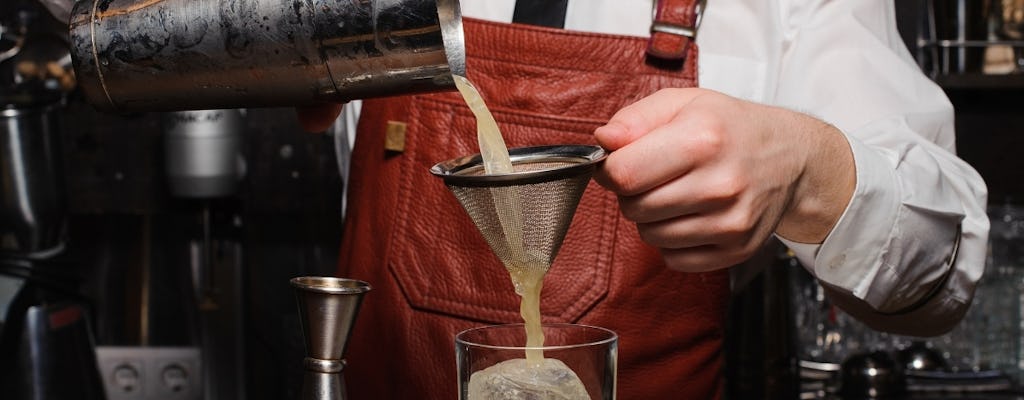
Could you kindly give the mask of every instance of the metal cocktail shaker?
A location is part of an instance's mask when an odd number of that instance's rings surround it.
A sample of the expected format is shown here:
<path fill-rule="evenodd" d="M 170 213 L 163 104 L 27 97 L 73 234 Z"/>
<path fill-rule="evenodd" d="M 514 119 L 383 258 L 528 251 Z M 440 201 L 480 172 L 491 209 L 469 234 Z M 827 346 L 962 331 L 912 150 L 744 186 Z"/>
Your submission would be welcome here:
<path fill-rule="evenodd" d="M 102 111 L 162 111 L 279 106 L 299 106 L 391 95 L 454 89 L 452 73 L 465 75 L 465 50 L 458 0 L 80 0 L 75 4 L 69 23 L 72 57 L 77 79 L 88 101 Z"/>

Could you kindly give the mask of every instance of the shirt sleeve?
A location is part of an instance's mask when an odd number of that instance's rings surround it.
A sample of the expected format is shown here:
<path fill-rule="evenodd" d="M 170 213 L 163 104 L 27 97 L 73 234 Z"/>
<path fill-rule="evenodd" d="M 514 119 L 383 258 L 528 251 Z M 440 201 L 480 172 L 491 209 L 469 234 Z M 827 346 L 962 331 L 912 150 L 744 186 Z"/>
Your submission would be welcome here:
<path fill-rule="evenodd" d="M 889 1 L 792 1 L 780 9 L 785 41 L 774 103 L 812 114 L 836 126 L 845 133 L 854 156 L 857 182 L 855 192 L 842 217 L 821 245 L 809 245 L 786 241 L 803 265 L 819 279 L 837 305 L 875 329 L 917 336 L 940 334 L 951 329 L 964 315 L 984 267 L 989 222 L 985 210 L 988 189 L 976 171 L 954 154 L 955 138 L 952 106 L 942 90 L 924 76 L 904 46 L 896 29 L 894 5 Z"/>

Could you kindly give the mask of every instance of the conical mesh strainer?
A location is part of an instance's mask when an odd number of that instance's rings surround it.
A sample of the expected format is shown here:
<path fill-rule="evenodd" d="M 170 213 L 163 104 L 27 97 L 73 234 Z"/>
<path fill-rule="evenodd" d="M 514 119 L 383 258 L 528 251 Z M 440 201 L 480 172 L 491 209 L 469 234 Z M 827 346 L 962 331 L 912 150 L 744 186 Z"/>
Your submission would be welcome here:
<path fill-rule="evenodd" d="M 510 269 L 516 262 L 527 262 L 547 268 L 553 261 L 562 243 L 581 197 L 598 163 L 606 157 L 605 151 L 598 146 L 576 145 L 560 145 L 510 149 L 509 153 L 515 173 L 486 175 L 480 154 L 437 163 L 430 172 L 441 178 L 459 201 L 496 255 Z"/>

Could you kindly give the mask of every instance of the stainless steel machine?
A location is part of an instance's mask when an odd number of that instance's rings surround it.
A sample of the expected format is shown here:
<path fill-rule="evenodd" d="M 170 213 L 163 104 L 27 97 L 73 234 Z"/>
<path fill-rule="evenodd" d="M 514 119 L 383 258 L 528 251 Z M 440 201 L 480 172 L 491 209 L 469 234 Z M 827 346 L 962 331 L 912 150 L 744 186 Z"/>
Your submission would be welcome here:
<path fill-rule="evenodd" d="M 104 399 L 104 394 L 96 364 L 88 303 L 77 291 L 78 276 L 75 264 L 60 259 L 64 243 L 64 195 L 61 179 L 56 136 L 59 132 L 54 103 L 20 104 L 8 100 L 0 114 L 0 179 L 4 186 L 0 216 L 0 234 L 3 250 L 0 254 L 0 305 L 3 309 L 0 325 L 0 391 L 15 398 L 77 399 Z"/>
<path fill-rule="evenodd" d="M 81 277 L 75 263 L 63 258 L 66 241 L 66 193 L 63 181 L 60 112 L 68 86 L 61 82 L 71 74 L 66 46 L 58 36 L 42 28 L 50 16 L 30 8 L 19 8 L 17 2 L 8 2 L 0 16 L 0 344 L 0 391 L 7 399 L 104 399 L 105 394 L 97 368 L 88 302 L 78 290 Z"/>
<path fill-rule="evenodd" d="M 454 89 L 451 73 L 466 73 L 458 0 L 314 0 L 305 2 L 189 0 L 15 0 L 0 3 L 0 90 L 4 93 L 0 136 L 4 141 L 0 186 L 5 184 L 0 212 L 2 342 L 0 393 L 13 399 L 60 399 L 197 398 L 212 399 L 245 398 L 242 350 L 252 334 L 247 327 L 264 324 L 247 314 L 243 290 L 268 283 L 246 276 L 245 264 L 263 261 L 243 258 L 243 252 L 283 255 L 279 247 L 247 248 L 256 228 L 241 235 L 254 221 L 241 219 L 238 203 L 257 203 L 238 190 L 247 165 L 238 155 L 263 116 L 244 115 L 243 108 L 279 106 L 290 107 L 400 94 Z M 321 354 L 311 346 L 305 362 L 306 398 L 342 399 L 341 354 Z M 54 47 L 62 54 L 43 63 L 24 64 L 28 21 L 20 8 L 60 22 L 62 34 Z M 155 157 L 124 153 L 155 148 L 132 147 L 107 131 L 127 128 L 134 135 L 157 135 L 161 152 Z M 288 145 L 275 152 L 257 151 L 264 159 L 248 159 L 249 167 L 260 175 L 271 165 L 294 165 Z M 56 123 L 71 103 L 76 120 L 103 125 L 71 127 L 76 135 L 62 137 Z M 359 296 L 337 313 L 303 315 L 305 328 L 322 325 L 305 318 L 354 318 Z M 83 298 L 76 289 L 78 274 L 99 274 L 94 297 Z M 92 213 L 79 225 L 63 204 L 68 196 L 82 195 L 77 207 Z M 61 257 L 66 247 L 97 260 L 80 260 L 91 267 L 81 269 Z M 293 358 L 269 341 L 258 344 L 281 364 Z M 61 169 L 62 152 L 53 147 L 62 142 L 73 147 L 62 155 L 87 171 Z M 159 183 L 121 191 L 144 173 L 159 177 Z M 91 191 L 67 194 L 63 172 Z M 90 330 L 89 307 L 94 301 L 104 317 Z M 344 328 L 316 335 L 344 344 Z M 157 168 L 108 161 L 118 157 L 157 164 Z M 81 117 L 83 102 L 104 115 Z M 146 362 L 160 358 L 189 361 L 157 365 Z M 158 381 L 163 398 L 151 395 L 152 378 Z M 341 299 L 330 286 L 312 289 Z M 103 275 L 121 271 L 130 276 L 107 280 Z M 173 324 L 174 336 L 159 331 Z M 187 285 L 194 297 L 177 291 Z M 284 328 L 297 332 L 300 326 L 284 324 Z M 164 233 L 169 226 L 185 233 Z M 52 307 L 32 312 L 32 305 Z M 357 294 L 369 288 L 350 288 Z"/>

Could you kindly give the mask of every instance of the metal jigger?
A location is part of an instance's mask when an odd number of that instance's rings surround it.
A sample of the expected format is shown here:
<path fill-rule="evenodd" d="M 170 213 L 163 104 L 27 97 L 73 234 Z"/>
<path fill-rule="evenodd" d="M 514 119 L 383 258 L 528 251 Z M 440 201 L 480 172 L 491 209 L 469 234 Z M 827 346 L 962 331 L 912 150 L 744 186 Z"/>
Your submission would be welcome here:
<path fill-rule="evenodd" d="M 342 374 L 345 363 L 343 358 L 349 336 L 364 294 L 372 288 L 367 282 L 351 279 L 324 277 L 297 277 L 289 281 L 295 289 L 305 344 L 306 356 L 303 363 L 306 371 L 302 392 L 302 398 L 308 400 L 338 400 L 346 398 L 345 384 Z"/>

